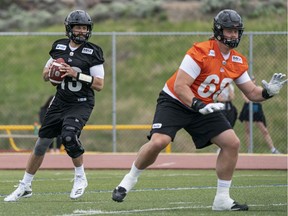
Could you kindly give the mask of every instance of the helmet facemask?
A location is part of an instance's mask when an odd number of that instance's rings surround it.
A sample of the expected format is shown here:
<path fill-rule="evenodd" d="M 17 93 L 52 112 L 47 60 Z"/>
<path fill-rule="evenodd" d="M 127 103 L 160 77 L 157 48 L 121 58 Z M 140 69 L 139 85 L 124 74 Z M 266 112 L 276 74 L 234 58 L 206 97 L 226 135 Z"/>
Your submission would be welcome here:
<path fill-rule="evenodd" d="M 64 24 L 65 24 L 66 32 L 66 36 L 75 43 L 77 44 L 81 44 L 88 41 L 88 40 L 91 36 L 93 27 L 93 23 L 89 15 L 85 11 L 81 10 L 74 10 L 76 11 L 72 11 L 66 18 Z M 88 31 L 84 36 L 84 38 L 79 35 L 75 35 L 73 32 L 73 27 L 76 25 L 86 25 L 88 30 Z"/>
<path fill-rule="evenodd" d="M 221 42 L 230 48 L 235 48 L 239 45 L 244 29 L 241 17 L 240 16 L 236 11 L 232 10 L 223 10 L 214 18 L 214 22 L 213 29 L 215 39 Z M 223 33 L 223 29 L 237 29 L 238 31 L 238 38 L 234 39 L 229 38 L 225 38 L 225 37 Z"/>

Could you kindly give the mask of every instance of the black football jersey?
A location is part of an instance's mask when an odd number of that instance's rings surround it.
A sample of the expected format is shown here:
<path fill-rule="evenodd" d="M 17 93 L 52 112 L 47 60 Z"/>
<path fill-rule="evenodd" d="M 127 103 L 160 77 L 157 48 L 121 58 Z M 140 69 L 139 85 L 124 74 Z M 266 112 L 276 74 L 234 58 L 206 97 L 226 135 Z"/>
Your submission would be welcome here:
<path fill-rule="evenodd" d="M 53 43 L 51 51 L 49 52 L 50 56 L 54 59 L 63 58 L 67 64 L 68 64 L 77 72 L 86 74 L 90 75 L 89 69 L 95 65 L 99 65 L 104 63 L 103 53 L 102 49 L 98 46 L 92 43 L 88 42 L 84 43 L 75 50 L 74 51 L 70 50 L 69 43 L 69 39 L 59 39 Z M 70 77 L 65 77 L 61 84 L 57 85 L 57 91 L 56 96 L 63 101 L 68 102 L 81 102 L 88 101 L 94 103 L 94 90 L 86 84 L 78 81 L 74 78 Z"/>

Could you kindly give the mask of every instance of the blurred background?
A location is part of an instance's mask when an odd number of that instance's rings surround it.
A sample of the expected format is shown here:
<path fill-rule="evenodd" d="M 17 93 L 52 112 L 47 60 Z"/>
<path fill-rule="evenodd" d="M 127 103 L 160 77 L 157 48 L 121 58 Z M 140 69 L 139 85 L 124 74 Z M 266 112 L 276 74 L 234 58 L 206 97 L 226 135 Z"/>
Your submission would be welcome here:
<path fill-rule="evenodd" d="M 165 82 L 179 66 L 186 52 L 195 42 L 207 40 L 212 34 L 213 19 L 220 10 L 228 8 L 236 10 L 243 17 L 245 29 L 240 45 L 237 49 L 249 59 L 249 73 L 256 77 L 256 81 L 260 86 L 262 78 L 269 81 L 274 72 L 287 73 L 287 2 L 283 0 L 241 0 L 237 1 L 229 0 L 188 0 L 184 1 L 162 0 L 57 0 L 0 0 L 0 43 L 1 47 L 0 58 L 1 81 L 0 90 L 0 151 L 28 151 L 33 148 L 39 126 L 39 110 L 49 97 L 55 93 L 55 87 L 42 81 L 42 70 L 49 57 L 49 53 L 52 43 L 57 39 L 65 37 L 64 26 L 64 20 L 70 11 L 77 9 L 87 10 L 94 22 L 93 34 L 90 41 L 103 48 L 105 59 L 105 87 L 100 93 L 96 93 L 96 104 L 87 128 L 83 131 L 81 138 L 86 150 L 101 152 L 136 152 L 147 140 L 147 136 L 153 118 L 157 97 Z M 263 107 L 269 132 L 276 148 L 283 153 L 287 153 L 287 85 L 279 95 L 263 103 Z M 180 131 L 171 147 L 171 152 L 216 152 L 217 148 L 213 146 L 200 150 L 196 150 L 191 139 L 184 131 Z M 253 153 L 271 153 L 262 134 L 253 123 Z M 241 153 L 249 152 L 244 137 L 244 125 L 238 119 L 234 128 L 242 142 Z M 233 102 L 240 113 L 244 101 L 239 90 L 235 87 L 235 98 Z M 127 127 L 118 129 L 115 125 L 123 125 Z"/>

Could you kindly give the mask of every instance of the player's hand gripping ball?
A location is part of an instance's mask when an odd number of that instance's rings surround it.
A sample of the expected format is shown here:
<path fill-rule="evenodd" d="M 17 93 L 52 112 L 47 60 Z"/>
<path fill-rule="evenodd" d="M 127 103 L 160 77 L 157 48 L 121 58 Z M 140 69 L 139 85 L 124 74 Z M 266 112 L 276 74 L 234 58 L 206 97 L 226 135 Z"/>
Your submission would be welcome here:
<path fill-rule="evenodd" d="M 57 85 L 61 83 L 64 78 L 60 77 L 66 73 L 60 71 L 60 67 L 62 66 L 61 63 L 65 63 L 65 60 L 63 58 L 59 58 L 53 61 L 49 71 L 49 78 L 50 82 L 54 85 Z"/>

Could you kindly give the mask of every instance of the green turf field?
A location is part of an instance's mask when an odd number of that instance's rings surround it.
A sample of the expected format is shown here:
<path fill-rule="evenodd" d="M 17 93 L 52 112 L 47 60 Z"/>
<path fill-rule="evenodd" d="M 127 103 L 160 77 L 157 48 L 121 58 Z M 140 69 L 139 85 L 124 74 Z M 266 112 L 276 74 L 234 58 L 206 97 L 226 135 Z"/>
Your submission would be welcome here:
<path fill-rule="evenodd" d="M 111 200 L 111 191 L 120 181 L 127 171 L 115 170 L 104 171 L 86 170 L 86 174 L 89 182 L 89 184 L 83 197 L 77 200 L 71 200 L 69 196 L 72 185 L 73 171 L 64 171 L 60 170 L 52 171 L 40 170 L 35 177 L 33 184 L 33 196 L 30 198 L 25 198 L 13 203 L 6 203 L 2 199 L 15 188 L 12 187 L 17 184 L 18 180 L 22 178 L 23 171 L 5 171 L 1 170 L 0 181 L 1 188 L 0 195 L 0 215 L 10 216 L 19 215 L 52 215 L 65 216 L 88 215 L 122 215 L 157 216 L 161 215 L 165 216 L 202 215 L 241 215 L 266 216 L 287 215 L 287 171 L 236 171 L 234 176 L 233 185 L 231 189 L 231 197 L 237 199 L 238 202 L 249 204 L 250 208 L 249 212 L 215 212 L 211 210 L 211 206 L 216 190 L 216 180 L 215 171 L 209 170 L 146 170 L 141 176 L 137 185 L 128 195 L 123 203 L 116 203 Z"/>

